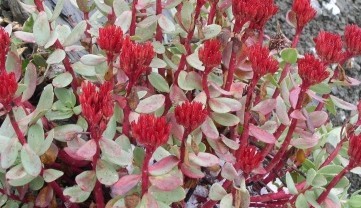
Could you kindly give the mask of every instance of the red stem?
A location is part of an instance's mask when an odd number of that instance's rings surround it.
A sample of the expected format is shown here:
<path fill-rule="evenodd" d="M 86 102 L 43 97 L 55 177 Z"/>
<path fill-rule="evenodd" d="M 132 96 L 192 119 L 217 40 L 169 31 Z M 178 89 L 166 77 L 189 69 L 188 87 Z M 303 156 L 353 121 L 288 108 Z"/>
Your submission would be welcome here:
<path fill-rule="evenodd" d="M 69 166 L 80 168 L 85 166 L 89 164 L 89 162 L 88 161 L 78 160 L 75 159 L 68 155 L 64 150 L 60 150 L 58 154 L 58 158 L 60 159 L 68 165 L 71 165 Z"/>
<path fill-rule="evenodd" d="M 143 162 L 142 171 L 142 196 L 147 193 L 149 185 L 148 169 L 149 163 L 150 160 L 152 156 L 154 151 L 150 148 L 146 148 L 146 152 L 145 157 Z"/>
<path fill-rule="evenodd" d="M 42 2 L 44 1 L 40 0 L 34 0 L 34 2 L 39 12 L 40 10 L 40 12 L 44 11 L 43 3 Z"/>
<path fill-rule="evenodd" d="M 27 144 L 26 143 L 26 140 L 24 134 L 22 133 L 16 120 L 15 117 L 13 110 L 14 109 L 11 109 L 8 114 L 9 114 L 9 118 L 13 128 L 18 138 L 19 142 L 23 145 Z"/>
<path fill-rule="evenodd" d="M 178 164 L 179 169 L 181 169 L 181 165 L 183 164 L 185 157 L 186 149 L 187 139 L 190 132 L 189 130 L 185 129 L 183 135 L 182 142 L 181 140 L 180 155 L 180 162 Z"/>
<path fill-rule="evenodd" d="M 133 0 L 132 7 L 132 16 L 131 23 L 129 31 L 129 35 L 132 36 L 136 35 L 135 34 L 136 28 L 136 5 L 138 4 L 138 0 Z"/>
<path fill-rule="evenodd" d="M 129 107 L 128 99 L 125 107 L 124 110 L 124 118 L 123 122 L 122 133 L 126 135 L 128 137 L 130 137 L 130 128 L 129 117 L 131 110 L 130 105 Z M 130 78 L 127 88 L 127 92 L 126 96 L 128 97 L 131 92 L 131 90 L 134 85 L 134 81 L 131 79 Z"/>
<path fill-rule="evenodd" d="M 157 41 L 162 42 L 163 37 L 162 36 L 162 30 L 158 23 L 157 25 L 155 39 Z M 161 0 L 156 0 L 156 15 L 162 14 L 162 4 Z M 165 70 L 164 68 L 159 68 L 158 70 L 160 75 L 161 74 L 164 78 L 165 76 Z M 163 59 L 163 55 L 161 54 L 157 54 L 157 56 L 159 59 Z"/>
<path fill-rule="evenodd" d="M 326 190 L 321 194 L 317 200 L 317 201 L 320 205 L 327 197 L 331 190 L 342 178 L 342 177 L 352 169 L 352 166 L 349 165 L 343 169 L 340 173 L 333 178 L 326 188 Z"/>
<path fill-rule="evenodd" d="M 98 179 L 97 179 L 94 190 L 94 194 L 96 205 L 97 208 L 103 208 L 105 207 L 104 202 L 103 192 L 102 189 L 102 185 L 99 181 Z M 95 139 L 97 148 L 95 155 L 94 154 L 92 162 L 93 168 L 93 170 L 96 171 L 96 168 L 97 162 L 100 157 L 100 152 L 99 139 L 93 138 L 91 139 Z"/>
<path fill-rule="evenodd" d="M 48 183 L 51 187 L 57 196 L 63 201 L 67 208 L 68 207 L 73 208 L 77 208 L 80 207 L 76 204 L 73 204 L 73 203 L 69 201 L 69 198 L 64 196 L 63 191 L 59 185 L 54 181 L 53 181 L 49 183 Z"/>
<path fill-rule="evenodd" d="M 217 9 L 217 5 L 219 0 L 213 0 L 211 6 L 210 11 L 208 17 L 207 24 L 209 25 L 213 23 L 214 19 Z"/>
<path fill-rule="evenodd" d="M 204 73 L 202 77 L 202 85 L 203 91 L 204 91 L 206 95 L 207 101 L 206 103 L 208 112 L 210 111 L 209 105 L 208 105 L 210 98 L 210 94 L 208 84 L 208 73 Z M 210 71 L 212 70 L 205 69 L 205 71 Z"/>
<path fill-rule="evenodd" d="M 284 199 L 288 199 L 294 195 L 290 194 L 286 194 L 285 192 L 279 192 L 277 193 L 273 193 L 257 196 L 251 196 L 251 202 L 264 202 L 277 200 Z"/>

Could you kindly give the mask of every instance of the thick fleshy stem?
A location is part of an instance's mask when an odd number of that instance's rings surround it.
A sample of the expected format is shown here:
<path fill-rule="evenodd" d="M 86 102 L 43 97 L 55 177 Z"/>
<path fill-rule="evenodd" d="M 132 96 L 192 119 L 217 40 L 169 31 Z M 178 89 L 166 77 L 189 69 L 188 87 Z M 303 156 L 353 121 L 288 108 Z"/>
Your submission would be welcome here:
<path fill-rule="evenodd" d="M 129 117 L 131 110 L 130 106 L 129 105 L 128 100 L 124 109 L 124 120 L 122 129 L 122 133 L 126 135 L 128 138 L 130 135 L 130 128 Z M 127 98 L 130 95 L 132 87 L 134 86 L 134 83 L 132 79 L 131 79 L 128 84 L 126 91 L 127 91 L 126 96 Z"/>
<path fill-rule="evenodd" d="M 130 36 L 134 36 L 135 35 L 136 27 L 136 5 L 138 4 L 138 0 L 133 0 L 132 7 L 132 17 L 130 26 L 129 33 Z"/>
<path fill-rule="evenodd" d="M 10 121 L 15 132 L 18 138 L 19 142 L 23 145 L 27 144 L 26 143 L 26 140 L 24 134 L 22 133 L 16 120 L 15 117 L 13 109 L 11 109 L 8 114 L 9 116 Z"/>
<path fill-rule="evenodd" d="M 143 161 L 142 172 L 142 196 L 147 193 L 149 185 L 149 179 L 148 170 L 149 162 L 153 154 L 154 150 L 153 150 L 150 148 L 146 148 L 146 150 L 145 157 Z"/>
<path fill-rule="evenodd" d="M 97 178 L 96 183 L 94 189 L 94 195 L 96 206 L 98 208 L 103 208 L 105 207 L 104 202 L 103 192 L 102 189 L 102 185 Z M 96 151 L 95 155 L 94 155 L 92 160 L 93 170 L 96 171 L 96 167 L 98 160 L 100 157 L 100 152 L 99 139 L 101 138 L 93 138 L 91 139 L 95 139 L 97 148 Z"/>
<path fill-rule="evenodd" d="M 276 193 L 272 193 L 259 196 L 251 196 L 250 200 L 252 201 L 250 202 L 264 202 L 273 201 L 277 200 L 288 199 L 293 196 L 292 194 L 288 194 L 284 192 L 278 192 Z"/>
<path fill-rule="evenodd" d="M 34 0 L 34 2 L 37 8 L 40 12 L 43 11 L 44 11 L 43 2 L 43 0 Z"/>
<path fill-rule="evenodd" d="M 92 51 L 92 42 L 91 33 L 90 35 L 89 31 L 91 27 L 91 25 L 89 23 L 89 12 L 85 12 L 83 13 L 84 17 L 84 21 L 85 19 L 87 23 L 87 28 L 85 32 L 86 37 L 89 39 L 88 51 L 91 55 Z"/>
<path fill-rule="evenodd" d="M 340 173 L 333 178 L 326 188 L 326 190 L 321 194 L 317 200 L 317 201 L 320 205 L 327 197 L 333 187 L 341 180 L 344 175 L 350 171 L 353 167 L 353 166 L 349 164 L 349 165 L 344 168 Z"/>
<path fill-rule="evenodd" d="M 162 34 L 162 30 L 159 24 L 157 24 L 156 31 L 155 40 L 161 42 L 162 42 L 163 37 Z M 162 14 L 162 4 L 161 0 L 156 0 L 156 15 Z M 165 69 L 163 68 L 159 68 L 158 70 L 160 75 L 163 75 L 161 76 L 165 77 Z M 159 59 L 163 59 L 163 55 L 161 54 L 157 54 L 157 56 Z"/>
<path fill-rule="evenodd" d="M 275 156 L 271 161 L 269 165 L 265 168 L 267 173 L 271 171 L 274 166 L 276 166 L 282 158 L 288 147 L 291 141 L 293 133 L 296 127 L 297 123 L 297 119 L 292 119 L 291 124 L 289 128 L 286 136 L 285 139 L 282 144 L 281 147 Z M 302 86 L 301 85 L 301 90 L 299 96 L 295 109 L 296 110 L 298 110 L 302 108 L 303 99 L 306 93 L 307 90 L 308 89 Z"/>
<path fill-rule="evenodd" d="M 66 207 L 72 208 L 76 208 L 80 207 L 76 204 L 71 203 L 69 200 L 69 198 L 64 196 L 63 191 L 59 185 L 54 181 L 53 181 L 49 183 L 48 183 L 51 187 L 55 193 L 59 198 L 60 199 L 64 202 L 65 205 L 66 203 Z"/>
<path fill-rule="evenodd" d="M 239 50 L 240 45 L 239 40 L 235 37 L 234 36 L 232 43 L 232 51 L 229 63 L 229 65 L 227 77 L 224 89 L 227 91 L 229 91 L 233 82 L 234 74 L 237 61 L 237 53 Z M 233 31 L 234 35 L 238 34 L 243 26 L 245 24 L 243 23 L 239 23 L 237 21 L 233 29 Z"/>
<path fill-rule="evenodd" d="M 178 164 L 179 169 L 181 169 L 181 165 L 183 164 L 185 157 L 187 141 L 188 136 L 190 133 L 190 131 L 186 129 L 185 128 L 183 135 L 181 143 L 180 152 L 180 162 Z"/>
<path fill-rule="evenodd" d="M 208 25 L 213 24 L 214 19 L 217 9 L 217 5 L 219 1 L 220 0 L 213 0 L 211 5 L 210 10 L 208 17 L 207 23 Z"/>
<path fill-rule="evenodd" d="M 208 84 L 208 73 L 205 72 L 202 77 L 202 87 L 204 92 L 205 92 L 207 100 L 207 109 L 209 113 L 210 109 L 208 103 L 210 99 L 210 94 Z M 207 70 L 208 69 L 204 70 L 207 71 Z M 209 69 L 208 71 L 210 71 Z"/>

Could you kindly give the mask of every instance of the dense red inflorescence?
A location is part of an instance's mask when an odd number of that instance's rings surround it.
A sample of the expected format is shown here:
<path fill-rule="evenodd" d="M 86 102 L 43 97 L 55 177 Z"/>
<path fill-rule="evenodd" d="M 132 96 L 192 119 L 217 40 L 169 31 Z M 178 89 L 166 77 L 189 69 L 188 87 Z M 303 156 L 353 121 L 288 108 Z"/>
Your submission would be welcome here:
<path fill-rule="evenodd" d="M 342 51 L 343 45 L 342 39 L 340 35 L 327 32 L 321 31 L 316 38 L 314 38 L 316 45 L 315 47 L 318 55 L 321 59 L 323 61 L 327 63 L 336 63 L 340 62 L 343 58 L 344 56 L 344 52 Z"/>
<path fill-rule="evenodd" d="M 191 102 L 187 101 L 179 105 L 175 108 L 175 116 L 177 123 L 183 126 L 186 130 L 191 131 L 192 131 L 201 125 L 205 120 L 208 113 L 206 109 L 204 108 L 202 103 L 198 102 Z"/>
<path fill-rule="evenodd" d="M 165 117 L 157 117 L 153 115 L 147 114 L 143 114 L 139 117 L 138 121 L 133 121 L 131 124 L 133 137 L 136 138 L 137 142 L 141 145 L 145 146 L 147 150 L 153 151 L 158 147 L 162 145 L 167 142 L 169 136 L 170 130 L 170 124 L 168 124 Z"/>
<path fill-rule="evenodd" d="M 250 174 L 254 169 L 258 168 L 263 158 L 262 157 L 261 153 L 257 151 L 256 147 L 251 145 L 245 145 L 240 147 L 240 156 L 238 159 L 239 166 L 242 171 L 247 174 Z"/>
<path fill-rule="evenodd" d="M 324 63 L 320 60 L 309 54 L 306 54 L 304 58 L 298 60 L 298 72 L 303 82 L 302 85 L 305 89 L 315 84 L 321 83 L 324 80 L 329 76 L 329 73 L 326 68 L 326 64 Z"/>
<path fill-rule="evenodd" d="M 0 81 L 1 85 L 0 90 L 0 102 L 5 108 L 9 107 L 14 97 L 15 93 L 17 90 L 18 86 L 14 72 L 8 73 L 5 71 L 2 72 L 0 72 Z"/>
<path fill-rule="evenodd" d="M 268 73 L 272 73 L 272 74 L 276 72 L 278 68 L 278 63 L 276 60 L 269 56 L 269 51 L 267 47 L 262 47 L 262 45 L 258 44 L 257 44 L 250 47 L 249 50 L 248 56 L 251 63 L 254 75 L 254 78 L 258 79 Z"/>
<path fill-rule="evenodd" d="M 361 165 L 361 135 L 352 135 L 349 141 L 349 145 L 348 154 L 350 158 L 350 164 L 348 164 L 352 167 L 355 167 Z"/>
<path fill-rule="evenodd" d="M 10 38 L 8 33 L 1 27 L 0 28 L 0 72 L 4 72 L 6 70 L 5 68 L 6 56 L 9 50 L 10 44 Z"/>
<path fill-rule="evenodd" d="M 356 25 L 347 25 L 345 29 L 344 36 L 347 48 L 347 51 L 353 55 L 361 55 L 361 28 Z"/>
<path fill-rule="evenodd" d="M 220 64 L 222 59 L 221 49 L 221 45 L 219 40 L 217 39 L 212 39 L 204 42 L 204 46 L 203 47 L 199 49 L 198 53 L 199 59 L 204 63 L 202 64 L 206 67 L 205 68 L 207 75 L 212 69 Z"/>
<path fill-rule="evenodd" d="M 306 24 L 312 20 L 316 15 L 316 11 L 311 5 L 310 0 L 294 0 L 292 8 L 292 11 L 296 14 L 297 26 L 296 30 L 299 32 L 302 31 Z"/>
<path fill-rule="evenodd" d="M 120 27 L 112 25 L 99 29 L 99 36 L 97 40 L 97 42 L 100 48 L 108 53 L 114 54 L 118 54 L 121 52 L 123 40 L 123 33 Z"/>
<path fill-rule="evenodd" d="M 112 87 L 110 83 L 106 82 L 100 86 L 98 90 L 96 86 L 89 82 L 82 82 L 82 93 L 79 97 L 80 102 L 82 110 L 82 114 L 87 121 L 88 122 L 91 136 L 94 139 L 100 139 L 102 134 L 105 130 L 108 122 L 110 118 L 113 114 L 114 105 L 111 93 Z"/>
<path fill-rule="evenodd" d="M 134 43 L 134 42 L 130 40 L 129 36 L 128 36 L 124 39 L 123 44 L 123 49 L 120 55 L 120 66 L 131 81 L 134 82 L 139 78 L 139 76 L 147 70 L 151 62 L 155 55 L 152 44 L 149 42 L 143 43 L 145 44 Z"/>

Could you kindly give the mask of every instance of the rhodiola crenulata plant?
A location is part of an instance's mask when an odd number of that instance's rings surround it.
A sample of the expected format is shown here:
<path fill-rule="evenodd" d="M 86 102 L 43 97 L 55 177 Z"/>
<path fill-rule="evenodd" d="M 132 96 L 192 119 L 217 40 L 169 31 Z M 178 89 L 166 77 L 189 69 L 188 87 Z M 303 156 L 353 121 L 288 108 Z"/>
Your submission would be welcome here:
<path fill-rule="evenodd" d="M 314 39 L 315 53 L 299 54 L 296 48 L 304 29 L 316 14 L 309 0 L 294 0 L 292 7 L 286 15 L 288 23 L 294 26 L 294 36 L 289 40 L 279 31 L 265 35 L 265 25 L 279 10 L 274 0 L 132 0 L 72 0 L 85 19 L 71 26 L 61 24 L 59 16 L 66 0 L 58 0 L 54 8 L 47 7 L 42 0 L 26 0 L 21 4 L 30 15 L 22 30 L 12 31 L 11 25 L 0 29 L 0 98 L 1 116 L 0 139 L 0 205 L 8 207 L 160 207 L 244 208 L 249 207 L 360 207 L 361 195 L 347 192 L 350 184 L 345 175 L 350 172 L 360 173 L 361 157 L 360 113 L 361 103 L 353 104 L 331 95 L 331 90 L 338 86 L 357 86 L 360 82 L 344 73 L 353 57 L 361 56 L 361 28 L 357 25 L 346 25 L 343 35 L 321 30 Z M 339 109 L 351 111 L 343 126 L 333 127 L 328 118 Z M 22 55 L 24 47 L 35 48 L 30 55 Z"/>

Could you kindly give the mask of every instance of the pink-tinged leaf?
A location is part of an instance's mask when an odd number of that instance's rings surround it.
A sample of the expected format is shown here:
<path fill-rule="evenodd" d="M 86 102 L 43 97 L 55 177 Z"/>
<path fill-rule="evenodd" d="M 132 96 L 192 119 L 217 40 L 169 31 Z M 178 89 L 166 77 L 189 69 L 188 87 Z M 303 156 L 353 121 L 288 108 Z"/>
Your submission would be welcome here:
<path fill-rule="evenodd" d="M 175 26 L 173 22 L 166 17 L 165 15 L 161 14 L 160 14 L 156 16 L 160 17 L 159 18 L 158 23 L 160 27 L 165 31 L 163 32 L 169 33 L 174 31 L 175 30 Z"/>
<path fill-rule="evenodd" d="M 65 155 L 71 159 L 73 159 L 79 161 L 83 161 L 84 159 L 85 158 L 81 157 L 78 155 L 77 154 L 76 150 L 66 147 L 64 149 L 65 154 L 66 153 Z M 91 160 L 91 158 L 86 158 L 87 160 Z"/>
<path fill-rule="evenodd" d="M 262 129 L 268 132 L 273 134 L 277 129 L 278 127 L 278 122 L 271 120 L 266 121 L 262 126 L 259 127 Z"/>
<path fill-rule="evenodd" d="M 33 63 L 29 63 L 27 66 L 25 73 L 24 79 L 24 83 L 26 87 L 26 88 L 23 93 L 21 101 L 23 102 L 26 101 L 32 97 L 35 91 L 37 82 L 37 73 L 35 65 Z"/>
<path fill-rule="evenodd" d="M 106 61 L 106 57 L 100 55 L 88 54 L 87 55 L 83 55 L 80 59 L 81 62 L 86 65 L 91 66 L 96 66 Z"/>
<path fill-rule="evenodd" d="M 238 176 L 238 174 L 236 170 L 232 164 L 227 162 L 223 165 L 221 173 L 221 176 L 224 178 L 231 181 Z"/>
<path fill-rule="evenodd" d="M 217 156 L 219 159 L 229 163 L 234 164 L 236 161 L 236 159 L 230 151 L 228 151 L 224 154 L 219 152 L 215 152 Z"/>
<path fill-rule="evenodd" d="M 31 148 L 29 144 L 24 144 L 21 150 L 21 162 L 26 172 L 30 175 L 35 177 L 39 175 L 41 171 L 42 167 L 42 163 L 39 157 Z"/>
<path fill-rule="evenodd" d="M 242 99 L 243 92 L 246 85 L 247 84 L 245 84 L 241 82 L 238 82 L 234 83 L 231 85 L 230 92 L 233 94 L 234 98 L 240 99 L 241 97 Z"/>
<path fill-rule="evenodd" d="M 236 115 L 229 113 L 220 113 L 212 112 L 211 114 L 211 118 L 215 120 L 214 121 L 223 126 L 233 126 L 237 125 L 240 121 L 239 117 L 236 116 Z"/>
<path fill-rule="evenodd" d="M 201 78 L 200 74 L 199 74 L 194 71 L 190 71 L 192 72 L 187 73 L 186 78 L 185 77 L 188 86 L 192 87 L 194 89 L 200 89 L 198 90 L 202 89 L 202 76 Z"/>
<path fill-rule="evenodd" d="M 38 207 L 44 208 L 49 206 L 51 201 L 53 198 L 53 190 L 50 185 L 48 185 L 46 186 L 40 190 L 35 201 L 35 205 Z"/>
<path fill-rule="evenodd" d="M 223 11 L 230 7 L 232 4 L 232 0 L 225 0 L 223 1 L 218 5 L 219 9 Z"/>
<path fill-rule="evenodd" d="M 78 185 L 83 191 L 90 192 L 93 190 L 96 182 L 96 176 L 95 171 L 85 171 L 75 177 L 75 180 Z"/>
<path fill-rule="evenodd" d="M 6 63 L 6 68 L 8 72 L 14 72 L 17 82 L 19 80 L 22 74 L 22 62 L 18 54 L 14 52 L 10 51 L 7 56 Z"/>
<path fill-rule="evenodd" d="M 117 195 L 124 195 L 138 184 L 141 178 L 141 176 L 139 175 L 126 175 L 121 178 L 111 187 L 112 193 L 112 194 Z"/>
<path fill-rule="evenodd" d="M 231 111 L 231 109 L 224 103 L 218 100 L 216 99 L 218 98 L 211 98 L 208 103 L 210 107 L 214 112 L 221 113 L 226 113 Z"/>
<path fill-rule="evenodd" d="M 1 155 L 1 167 L 4 169 L 10 168 L 14 163 L 16 160 L 18 156 L 19 151 L 21 148 L 21 146 L 16 137 L 12 137 L 7 143 L 6 146 L 2 147 L 3 149 Z"/>
<path fill-rule="evenodd" d="M 221 139 L 225 145 L 231 149 L 236 150 L 239 148 L 239 143 L 226 137 L 222 134 L 221 135 Z"/>
<path fill-rule="evenodd" d="M 251 136 L 253 136 L 257 139 L 263 142 L 273 144 L 276 142 L 276 138 L 273 135 L 266 131 L 252 124 L 250 124 L 249 128 L 249 132 Z"/>
<path fill-rule="evenodd" d="M 315 128 L 318 128 L 325 124 L 328 119 L 328 114 L 326 112 L 322 111 L 315 111 L 310 113 L 309 112 L 309 117 L 312 123 Z"/>
<path fill-rule="evenodd" d="M 223 105 L 225 105 L 227 109 L 228 109 L 230 110 L 226 112 L 233 111 L 239 111 L 241 108 L 242 107 L 240 102 L 234 99 L 222 97 L 218 98 L 213 98 L 210 100 L 216 101 L 214 102 L 221 103 Z"/>
<path fill-rule="evenodd" d="M 287 113 L 287 108 L 282 98 L 279 95 L 276 100 L 276 112 L 277 116 L 281 123 L 287 126 L 290 125 L 290 120 Z"/>
<path fill-rule="evenodd" d="M 30 33 L 21 31 L 18 31 L 14 32 L 15 37 L 25 42 L 30 43 L 35 43 L 35 38 L 33 33 Z"/>
<path fill-rule="evenodd" d="M 157 94 L 146 98 L 140 101 L 135 111 L 139 113 L 151 113 L 157 110 L 162 107 L 165 101 L 165 96 L 161 94 Z"/>
<path fill-rule="evenodd" d="M 324 103 L 324 101 L 325 99 L 319 96 L 314 92 L 311 90 L 307 90 L 307 92 L 306 93 L 312 98 L 318 101 L 319 102 Z"/>
<path fill-rule="evenodd" d="M 179 159 L 175 156 L 173 154 L 162 159 L 154 164 L 150 166 L 148 170 L 151 175 L 156 176 L 162 175 L 167 173 L 171 171 L 172 169 L 178 165 L 179 161 Z"/>
<path fill-rule="evenodd" d="M 201 126 L 202 132 L 209 138 L 213 139 L 217 139 L 219 137 L 219 133 L 218 130 L 213 121 L 208 115 L 204 122 Z"/>
<path fill-rule="evenodd" d="M 257 168 L 252 171 L 252 173 L 257 174 L 266 174 L 267 172 L 263 167 L 261 163 Z"/>
<path fill-rule="evenodd" d="M 256 111 L 264 115 L 266 115 L 272 111 L 274 108 L 275 110 L 276 104 L 276 100 L 274 99 L 268 99 L 263 101 L 262 101 L 252 108 L 253 111 Z"/>
<path fill-rule="evenodd" d="M 229 151 L 228 150 L 227 146 L 218 138 L 219 139 L 213 139 L 207 138 L 207 140 L 209 144 L 212 148 L 214 150 L 217 152 L 219 152 L 223 154 L 224 154 Z"/>
<path fill-rule="evenodd" d="M 17 180 L 25 177 L 28 176 L 28 175 L 25 170 L 23 166 L 21 165 L 23 164 L 19 164 L 15 166 L 14 166 L 9 170 L 6 172 L 6 179 L 11 180 Z"/>
<path fill-rule="evenodd" d="M 204 167 L 210 167 L 216 165 L 218 165 L 220 161 L 219 160 L 215 155 L 208 153 L 201 152 L 196 155 L 197 154 L 191 153 L 189 155 L 189 160 L 195 164 Z"/>
<path fill-rule="evenodd" d="M 106 186 L 110 186 L 114 184 L 119 180 L 119 176 L 117 170 L 116 170 L 114 165 L 111 163 L 102 159 L 98 159 L 96 165 L 96 176 L 100 183 L 106 185 Z"/>
<path fill-rule="evenodd" d="M 168 114 L 167 118 L 169 118 L 170 116 L 169 122 L 171 126 L 171 134 L 175 137 L 180 141 L 181 141 L 183 135 L 184 129 L 182 126 L 177 123 L 173 113 L 171 114 L 172 113 Z"/>
<path fill-rule="evenodd" d="M 295 110 L 296 107 L 300 92 L 300 87 L 296 87 L 292 89 L 289 96 L 290 101 L 292 108 L 294 108 Z"/>
<path fill-rule="evenodd" d="M 94 139 L 90 139 L 92 140 L 87 141 L 84 145 L 77 150 L 76 154 L 80 157 L 84 158 L 85 159 L 91 158 L 95 155 L 96 151 L 96 143 Z"/>
<path fill-rule="evenodd" d="M 300 137 L 295 139 L 292 139 L 291 141 L 291 145 L 296 147 L 297 148 L 302 149 L 306 149 L 314 147 L 318 142 L 320 138 L 319 135 L 315 134 L 313 134 L 313 135 L 308 132 L 300 130 L 296 130 L 298 131 L 296 132 L 300 134 Z"/>
<path fill-rule="evenodd" d="M 204 177 L 206 175 L 201 171 L 200 167 L 199 167 L 192 165 L 183 163 L 181 166 L 182 173 L 188 177 L 190 178 L 199 179 Z"/>
<path fill-rule="evenodd" d="M 292 26 L 292 27 L 296 27 L 297 24 L 296 13 L 291 10 L 289 10 L 286 15 L 286 22 Z"/>
<path fill-rule="evenodd" d="M 103 137 L 100 141 L 99 144 L 102 151 L 102 152 L 106 152 L 106 154 L 110 156 L 115 158 L 118 157 L 122 157 L 122 150 L 119 144 L 114 141 L 110 139 L 107 139 Z"/>
<path fill-rule="evenodd" d="M 232 96 L 232 92 L 228 91 L 226 91 L 219 86 L 215 83 L 211 81 L 209 81 L 210 85 L 216 90 L 220 93 L 224 95 L 230 96 L 231 94 Z"/>
<path fill-rule="evenodd" d="M 159 208 L 157 201 L 149 194 L 147 193 L 142 196 L 142 200 L 139 207 L 155 208 Z"/>
<path fill-rule="evenodd" d="M 305 121 L 306 119 L 306 118 L 300 110 L 294 110 L 290 115 L 290 117 L 296 119 Z"/>
<path fill-rule="evenodd" d="M 199 102 L 203 104 L 204 106 L 207 102 L 207 98 L 206 95 L 204 91 L 200 92 L 193 100 L 193 102 Z"/>
<path fill-rule="evenodd" d="M 345 82 L 346 81 L 347 82 L 346 86 L 357 86 L 361 84 L 361 82 L 358 80 L 354 78 L 346 76 Z"/>
<path fill-rule="evenodd" d="M 326 198 L 322 204 L 323 206 L 321 207 L 328 208 L 341 208 L 341 207 L 340 203 L 337 203 L 332 200 L 333 199 L 327 198 Z"/>
<path fill-rule="evenodd" d="M 63 172 L 55 169 L 45 169 L 43 172 L 42 176 L 43 176 L 45 182 L 49 183 L 50 182 L 54 181 L 59 178 L 64 174 Z"/>
<path fill-rule="evenodd" d="M 173 171 L 164 175 L 158 176 L 150 176 L 149 179 L 152 185 L 163 191 L 171 191 L 183 185 L 183 178 L 182 173 L 178 170 L 174 170 L 176 171 Z"/>
<path fill-rule="evenodd" d="M 332 101 L 335 105 L 336 106 L 342 109 L 347 110 L 357 110 L 357 106 L 353 104 L 347 102 L 343 100 L 332 95 L 330 95 L 330 97 Z"/>
<path fill-rule="evenodd" d="M 177 103 L 182 102 L 188 100 L 185 94 L 178 86 L 174 85 L 173 84 L 170 88 L 170 94 L 169 94 L 171 101 L 175 104 L 179 104 Z"/>

